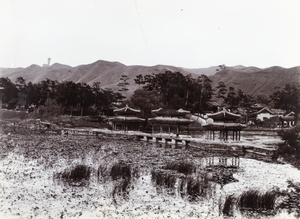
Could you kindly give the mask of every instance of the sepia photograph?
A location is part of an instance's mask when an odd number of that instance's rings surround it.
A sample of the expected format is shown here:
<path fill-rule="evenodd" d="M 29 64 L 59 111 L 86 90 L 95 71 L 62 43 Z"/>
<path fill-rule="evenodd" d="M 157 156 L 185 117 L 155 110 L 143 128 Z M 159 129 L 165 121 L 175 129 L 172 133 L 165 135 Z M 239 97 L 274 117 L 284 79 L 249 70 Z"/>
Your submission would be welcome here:
<path fill-rule="evenodd" d="M 210 219 L 236 218 L 243 219 L 261 218 L 276 219 L 300 218 L 300 1 L 295 0 L 73 0 L 0 0 L 0 219 L 165 219 L 205 218 Z"/>

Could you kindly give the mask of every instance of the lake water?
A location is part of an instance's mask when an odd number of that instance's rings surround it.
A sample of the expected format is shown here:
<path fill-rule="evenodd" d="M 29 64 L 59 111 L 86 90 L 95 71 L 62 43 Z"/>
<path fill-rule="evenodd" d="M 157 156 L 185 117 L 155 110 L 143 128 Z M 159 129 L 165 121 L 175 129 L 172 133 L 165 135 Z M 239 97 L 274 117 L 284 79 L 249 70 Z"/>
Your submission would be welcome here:
<path fill-rule="evenodd" d="M 300 181 L 300 171 L 287 164 L 280 164 L 268 163 L 251 159 L 240 158 L 238 168 L 231 172 L 235 181 L 226 184 L 210 181 L 208 192 L 196 202 L 189 201 L 187 197 L 181 197 L 177 191 L 171 194 L 167 192 L 159 192 L 151 179 L 151 171 L 155 169 L 162 169 L 167 162 L 176 161 L 185 161 L 194 163 L 197 168 L 196 173 L 203 174 L 209 170 L 205 169 L 210 163 L 212 157 L 204 154 L 195 156 L 191 151 L 183 149 L 173 149 L 167 146 L 116 138 L 112 136 L 82 136 L 32 135 L 28 136 L 20 135 L 13 135 L 9 136 L 1 135 L 2 154 L 6 154 L 0 162 L 0 210 L 4 218 L 88 218 L 199 218 L 222 218 L 222 207 L 227 196 L 232 195 L 238 197 L 245 191 L 252 189 L 263 192 L 278 188 L 282 190 L 287 189 L 289 179 L 296 183 Z M 112 195 L 114 188 L 122 182 L 110 179 L 106 181 L 98 180 L 97 173 L 99 166 L 106 167 L 108 171 L 114 164 L 123 161 L 133 168 L 138 168 L 140 176 L 132 180 L 127 198 L 116 196 L 115 201 Z M 76 187 L 64 184 L 60 180 L 55 178 L 57 174 L 74 167 L 79 164 L 88 165 L 91 169 L 91 175 L 88 186 L 82 187 Z M 294 217 L 284 211 L 271 217 L 275 218 Z M 214 157 L 214 164 L 218 166 L 221 157 Z M 248 217 L 236 210 L 235 217 Z M 232 160 L 228 159 L 228 165 L 232 164 Z M 215 174 L 211 172 L 207 174 Z"/>

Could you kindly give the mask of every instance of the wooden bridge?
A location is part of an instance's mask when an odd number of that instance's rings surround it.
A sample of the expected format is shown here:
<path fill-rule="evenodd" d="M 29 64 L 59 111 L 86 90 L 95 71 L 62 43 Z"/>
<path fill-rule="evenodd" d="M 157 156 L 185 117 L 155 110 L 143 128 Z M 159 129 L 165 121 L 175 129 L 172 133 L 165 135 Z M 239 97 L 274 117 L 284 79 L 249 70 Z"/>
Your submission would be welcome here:
<path fill-rule="evenodd" d="M 135 135 L 137 140 L 141 141 L 145 141 L 149 142 L 165 144 L 170 144 L 177 145 L 188 146 L 191 141 L 187 139 L 183 138 L 174 137 L 170 136 L 157 135 L 153 135 L 145 133 L 143 134 L 139 134 Z"/>
<path fill-rule="evenodd" d="M 167 145 L 172 145 L 177 148 L 187 149 L 187 148 L 195 153 L 203 151 L 207 153 L 218 154 L 224 156 L 239 156 L 252 158 L 256 159 L 261 160 L 271 161 L 275 148 L 269 148 L 251 145 L 248 145 L 242 142 L 238 144 L 233 144 L 226 142 L 217 142 L 213 141 L 207 142 L 200 142 L 199 139 L 192 138 L 178 137 L 177 135 L 159 134 L 142 133 L 116 132 L 110 130 L 82 129 L 78 129 L 66 128 L 62 130 L 61 129 L 57 130 L 49 129 L 38 130 L 38 133 L 49 134 L 75 135 L 86 136 L 110 136 L 114 138 L 118 138 L 135 139 L 135 140 L 149 142 Z M 4 127 L 4 133 L 17 131 L 23 128 L 19 127 Z M 23 129 L 28 131 L 28 127 Z"/>

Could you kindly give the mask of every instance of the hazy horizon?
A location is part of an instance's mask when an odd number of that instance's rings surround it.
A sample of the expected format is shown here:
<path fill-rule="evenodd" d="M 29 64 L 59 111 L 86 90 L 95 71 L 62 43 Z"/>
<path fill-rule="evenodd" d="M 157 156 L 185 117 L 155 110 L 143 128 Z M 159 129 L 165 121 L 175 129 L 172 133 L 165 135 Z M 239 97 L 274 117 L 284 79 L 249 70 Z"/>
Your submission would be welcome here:
<path fill-rule="evenodd" d="M 97 60 L 90 63 L 84 63 L 77 65 L 72 66 L 65 63 L 53 62 L 53 63 L 51 62 L 50 66 L 57 64 L 65 65 L 74 68 L 78 66 L 92 64 L 99 61 L 116 62 L 123 64 L 126 66 L 139 66 L 152 67 L 160 65 L 171 66 L 179 68 L 188 69 L 203 69 L 217 67 L 221 64 L 217 64 L 212 66 L 205 66 L 193 67 L 191 68 L 183 66 L 167 65 L 163 64 L 147 65 L 135 64 L 131 65 L 127 65 L 124 63 L 117 61 L 101 60 Z M 280 67 L 285 68 L 287 69 L 296 67 L 300 67 L 300 64 L 295 66 L 287 67 L 276 65 L 263 67 L 255 66 L 248 66 L 241 64 L 236 64 L 238 65 L 234 65 L 230 66 L 226 65 L 224 66 L 231 67 L 235 67 L 242 66 L 248 68 L 252 67 L 256 67 L 262 69 L 264 69 L 272 67 Z M 33 63 L 27 66 L 17 67 L 4 67 L 0 66 L 0 69 L 19 68 L 27 68 L 33 65 L 36 65 L 40 67 L 43 67 L 44 64 L 47 64 L 47 60 L 46 59 L 45 63 L 39 64 Z"/>
<path fill-rule="evenodd" d="M 298 55 L 300 48 L 300 25 L 296 25 L 300 19 L 300 2 L 293 0 L 283 1 L 279 0 L 253 1 L 226 0 L 228 1 L 214 0 L 185 1 L 177 0 L 150 1 L 142 0 L 84 0 L 46 0 L 42 1 L 34 0 L 1 0 L 0 5 L 0 27 L 2 34 L 0 38 L 0 67 L 6 68 L 27 67 L 33 64 L 41 66 L 47 63 L 47 59 L 51 57 L 51 64 L 58 63 L 73 66 L 88 64 L 101 60 L 119 62 L 127 66 L 138 65 L 148 66 L 163 65 L 168 65 L 186 68 L 205 68 L 222 64 L 229 66 L 243 65 L 264 68 L 275 66 L 290 68 L 300 65 Z"/>

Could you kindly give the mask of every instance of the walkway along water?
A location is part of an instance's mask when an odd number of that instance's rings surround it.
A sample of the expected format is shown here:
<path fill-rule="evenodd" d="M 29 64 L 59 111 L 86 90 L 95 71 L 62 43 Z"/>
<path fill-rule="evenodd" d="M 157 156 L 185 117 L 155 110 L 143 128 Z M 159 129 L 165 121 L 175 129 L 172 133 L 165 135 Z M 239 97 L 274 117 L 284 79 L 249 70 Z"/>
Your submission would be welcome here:
<path fill-rule="evenodd" d="M 186 149 L 190 150 L 194 152 L 200 152 L 202 151 L 208 153 L 226 157 L 244 157 L 267 161 L 272 161 L 272 156 L 275 151 L 275 147 L 268 148 L 253 144 L 248 144 L 244 142 L 238 141 L 233 142 L 223 141 L 215 141 L 208 139 L 204 140 L 199 138 L 193 138 L 189 136 L 181 135 L 179 136 L 160 133 L 162 134 L 153 134 L 140 132 L 120 131 L 114 131 L 106 129 L 78 129 L 66 128 L 62 130 L 54 130 L 50 129 L 42 130 L 38 130 L 39 133 L 44 134 L 61 134 L 67 136 L 77 135 L 86 136 L 110 137 L 115 138 L 122 138 L 143 141 L 151 142 L 157 144 L 167 145 L 171 145 L 171 148 L 177 148 Z M 9 132 L 14 130 L 5 129 L 4 127 L 4 132 Z M 19 126 L 15 131 L 22 131 Z"/>

